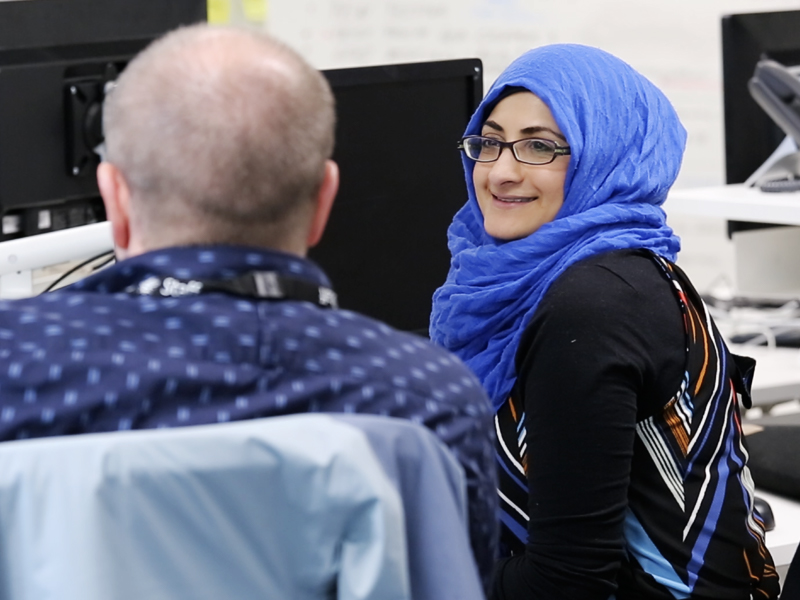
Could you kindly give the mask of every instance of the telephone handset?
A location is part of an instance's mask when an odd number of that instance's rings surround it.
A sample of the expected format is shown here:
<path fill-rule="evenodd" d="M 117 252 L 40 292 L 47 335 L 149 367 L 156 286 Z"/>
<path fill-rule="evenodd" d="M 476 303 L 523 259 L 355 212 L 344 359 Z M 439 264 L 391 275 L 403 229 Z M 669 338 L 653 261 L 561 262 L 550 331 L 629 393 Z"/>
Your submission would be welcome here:
<path fill-rule="evenodd" d="M 753 76 L 748 83 L 749 90 L 754 99 L 781 129 L 800 143 L 800 79 L 797 68 L 791 69 L 773 60 L 763 60 L 758 62 Z"/>
<path fill-rule="evenodd" d="M 773 121 L 795 142 L 795 147 L 800 146 L 800 67 L 787 67 L 774 60 L 764 59 L 757 63 L 753 76 L 748 83 L 750 94 Z M 800 153 L 792 152 L 773 163 L 770 167 L 756 182 L 762 191 L 773 192 L 796 191 L 800 190 Z"/>

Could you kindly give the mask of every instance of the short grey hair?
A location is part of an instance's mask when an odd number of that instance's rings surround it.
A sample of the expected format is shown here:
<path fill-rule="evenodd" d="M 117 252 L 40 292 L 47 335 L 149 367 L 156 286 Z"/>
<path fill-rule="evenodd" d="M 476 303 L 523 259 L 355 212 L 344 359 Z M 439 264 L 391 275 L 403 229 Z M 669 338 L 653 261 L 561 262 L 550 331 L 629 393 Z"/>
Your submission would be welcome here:
<path fill-rule="evenodd" d="M 149 247 L 198 243 L 228 243 L 279 247 L 311 210 L 325 171 L 325 162 L 333 153 L 335 120 L 334 99 L 326 79 L 290 48 L 265 33 L 201 24 L 180 28 L 153 42 L 128 64 L 104 102 L 105 159 L 119 168 L 132 191 L 131 216 Z"/>

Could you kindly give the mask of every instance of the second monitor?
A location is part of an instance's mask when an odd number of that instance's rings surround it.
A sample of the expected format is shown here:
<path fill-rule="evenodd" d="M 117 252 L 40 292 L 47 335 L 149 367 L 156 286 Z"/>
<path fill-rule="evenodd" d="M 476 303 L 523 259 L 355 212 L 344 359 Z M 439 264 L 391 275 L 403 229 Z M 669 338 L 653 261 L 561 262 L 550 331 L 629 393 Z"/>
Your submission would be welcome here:
<path fill-rule="evenodd" d="M 466 200 L 466 185 L 457 144 L 482 96 L 482 66 L 478 58 L 324 71 L 336 97 L 338 123 L 334 158 L 341 168 L 341 187 L 322 242 L 308 254 L 328 273 L 339 296 L 341 306 L 378 318 L 400 329 L 427 333 L 433 291 L 445 281 L 450 261 L 446 233 L 453 216 Z"/>

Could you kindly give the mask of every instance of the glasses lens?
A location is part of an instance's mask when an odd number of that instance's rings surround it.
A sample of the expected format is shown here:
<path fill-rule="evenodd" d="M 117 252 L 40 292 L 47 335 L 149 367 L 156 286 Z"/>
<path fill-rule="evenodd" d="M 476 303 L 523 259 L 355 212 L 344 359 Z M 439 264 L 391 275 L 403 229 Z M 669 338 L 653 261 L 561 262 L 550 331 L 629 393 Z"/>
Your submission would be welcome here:
<path fill-rule="evenodd" d="M 462 141 L 465 154 L 471 159 L 480 162 L 486 162 L 496 160 L 499 155 L 501 147 L 496 141 L 488 138 L 478 137 L 467 137 Z"/>
<path fill-rule="evenodd" d="M 530 164 L 545 164 L 552 161 L 555 153 L 556 144 L 550 140 L 538 139 L 521 140 L 514 145 L 514 150 L 516 155 L 520 161 Z"/>

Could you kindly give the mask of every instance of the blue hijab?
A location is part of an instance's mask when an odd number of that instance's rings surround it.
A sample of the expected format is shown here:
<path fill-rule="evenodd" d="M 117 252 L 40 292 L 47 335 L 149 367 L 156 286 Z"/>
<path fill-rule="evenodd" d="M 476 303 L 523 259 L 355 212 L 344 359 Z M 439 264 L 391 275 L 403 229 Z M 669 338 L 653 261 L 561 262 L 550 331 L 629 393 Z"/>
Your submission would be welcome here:
<path fill-rule="evenodd" d="M 550 285 L 571 265 L 588 257 L 618 249 L 643 248 L 674 261 L 680 246 L 679 239 L 666 224 L 666 215 L 660 207 L 679 171 L 687 136 L 672 106 L 660 90 L 624 62 L 597 48 L 561 43 L 534 49 L 514 61 L 497 79 L 468 124 L 466 134 L 480 134 L 484 122 L 507 88 L 524 88 L 534 93 L 548 106 L 572 150 L 564 187 L 564 203 L 555 219 L 521 240 L 501 241 L 486 235 L 472 180 L 473 162 L 463 157 L 468 195 L 467 204 L 456 214 L 448 231 L 451 265 L 445 284 L 434 293 L 430 338 L 458 355 L 482 381 L 497 411 L 506 400 L 515 382 L 515 356 L 521 335 Z"/>

